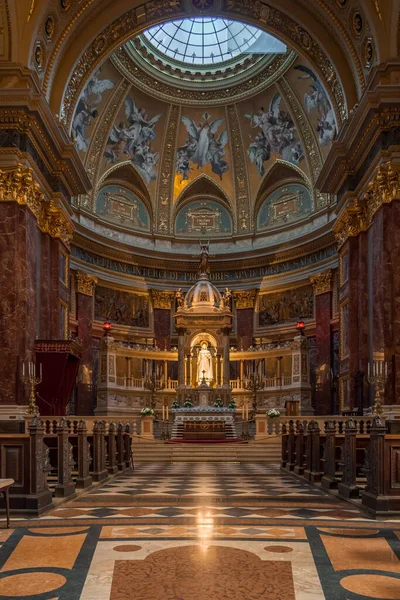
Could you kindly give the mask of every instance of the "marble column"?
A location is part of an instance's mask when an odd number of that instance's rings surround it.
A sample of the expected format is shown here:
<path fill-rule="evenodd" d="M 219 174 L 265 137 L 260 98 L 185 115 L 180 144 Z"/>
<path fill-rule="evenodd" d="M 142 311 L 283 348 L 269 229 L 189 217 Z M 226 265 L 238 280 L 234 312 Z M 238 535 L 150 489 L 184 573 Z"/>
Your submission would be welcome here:
<path fill-rule="evenodd" d="M 256 294 L 256 290 L 248 290 L 244 291 L 238 291 L 234 292 L 234 296 L 236 309 L 236 326 L 238 343 L 239 349 L 247 350 L 253 343 L 254 327 L 254 305 Z"/>
<path fill-rule="evenodd" d="M 95 390 L 93 378 L 93 358 L 92 347 L 93 341 L 92 332 L 93 310 L 93 300 L 94 290 L 97 279 L 94 277 L 81 272 L 76 272 L 75 276 L 76 282 L 76 306 L 78 327 L 77 332 L 78 336 L 82 343 L 82 357 L 78 387 L 77 391 L 76 412 L 77 415 L 88 415 L 92 414 L 95 401 Z"/>
<path fill-rule="evenodd" d="M 29 359 L 33 359 L 37 324 L 37 259 L 39 251 L 40 233 L 37 228 L 35 218 L 29 209 L 14 202 L 0 202 L 0 334 L 1 368 L 0 416 L 7 411 L 16 416 L 19 411 L 17 405 L 26 404 L 26 391 L 21 381 L 21 362 Z"/>
<path fill-rule="evenodd" d="M 229 328 L 224 328 L 222 332 L 223 332 L 222 340 L 223 356 L 223 387 L 229 388 L 230 384 L 230 332 Z"/>
<path fill-rule="evenodd" d="M 384 358 L 389 364 L 389 375 L 384 396 L 384 404 L 393 408 L 388 410 L 400 415 L 400 271 L 400 235 L 399 231 L 400 217 L 400 201 L 396 200 L 389 204 L 384 204 L 375 215 L 369 232 L 370 238 L 369 248 L 372 274 L 370 287 L 372 314 L 372 338 L 370 346 L 372 360 L 374 353 L 382 353 Z"/>
<path fill-rule="evenodd" d="M 171 345 L 171 310 L 174 296 L 172 292 L 166 291 L 151 290 L 151 295 L 153 303 L 153 315 L 155 339 L 157 347 L 163 350 L 165 349 L 169 350 Z"/>
<path fill-rule="evenodd" d="M 331 394 L 331 358 L 332 354 L 331 341 L 332 294 L 332 270 L 330 269 L 310 279 L 314 287 L 315 303 L 316 343 L 317 350 L 316 367 L 316 389 L 315 393 L 316 409 L 316 414 L 323 415 L 332 415 L 333 405 Z"/>
<path fill-rule="evenodd" d="M 183 387 L 185 384 L 185 329 L 181 328 L 177 330 L 178 336 L 178 386 Z"/>

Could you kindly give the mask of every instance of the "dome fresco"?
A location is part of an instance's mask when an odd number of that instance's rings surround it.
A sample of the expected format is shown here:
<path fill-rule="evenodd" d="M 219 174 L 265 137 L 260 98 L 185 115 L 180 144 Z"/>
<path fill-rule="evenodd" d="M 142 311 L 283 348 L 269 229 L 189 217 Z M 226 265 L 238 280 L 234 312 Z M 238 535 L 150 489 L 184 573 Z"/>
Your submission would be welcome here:
<path fill-rule="evenodd" d="M 94 188 L 81 203 L 88 212 L 96 213 L 110 224 L 118 224 L 118 229 L 134 230 L 144 236 L 152 232 L 189 239 L 206 235 L 235 238 L 237 234 L 251 236 L 264 234 L 262 245 L 269 245 L 267 232 L 304 221 L 327 204 L 327 199 L 315 191 L 315 183 L 336 133 L 335 114 L 328 94 L 316 73 L 305 59 L 298 57 L 289 48 L 281 73 L 267 68 L 261 91 L 259 85 L 251 94 L 251 86 L 239 101 L 229 104 L 213 100 L 225 92 L 212 90 L 209 103 L 188 99 L 180 100 L 179 90 L 170 90 L 168 98 L 158 90 L 165 84 L 153 79 L 153 93 L 143 87 L 141 79 L 131 75 L 136 65 L 127 49 L 124 62 L 121 58 L 122 49 L 103 63 L 93 74 L 84 87 L 76 107 L 71 126 L 76 147 L 89 171 L 93 173 Z M 104 198 L 100 195 L 101 187 L 121 165 L 131 165 L 130 188 L 144 189 L 151 210 L 147 220 L 143 218 L 135 224 L 128 218 L 104 213 Z M 166 32 L 183 31 L 187 23 L 179 21 L 158 26 L 141 35 L 166 44 Z M 225 38 L 234 31 L 232 23 L 221 19 L 196 19 L 198 27 L 225 27 Z M 200 184 L 191 196 L 191 189 L 202 177 L 215 184 L 215 192 L 203 191 Z M 276 181 L 274 168 L 279 163 L 286 167 L 284 182 Z M 290 208 L 286 215 L 284 195 L 289 191 Z M 185 200 L 182 208 L 176 209 L 184 195 Z M 277 212 L 280 197 L 282 214 Z M 310 220 L 309 231 L 316 228 Z M 204 84 L 204 93 L 208 95 L 208 86 Z M 302 225 L 301 236 L 307 231 Z M 254 28 L 243 26 L 251 32 Z"/>

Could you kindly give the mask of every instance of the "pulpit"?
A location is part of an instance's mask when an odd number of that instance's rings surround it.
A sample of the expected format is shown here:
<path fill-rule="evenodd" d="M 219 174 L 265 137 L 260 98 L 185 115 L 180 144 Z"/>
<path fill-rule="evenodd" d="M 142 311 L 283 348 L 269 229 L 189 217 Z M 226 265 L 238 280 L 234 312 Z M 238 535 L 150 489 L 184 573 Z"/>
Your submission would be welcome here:
<path fill-rule="evenodd" d="M 41 415 L 50 416 L 61 416 L 65 415 L 78 372 L 82 352 L 81 344 L 75 340 L 37 340 L 35 345 L 36 365 L 38 372 L 40 363 L 42 366 L 42 381 L 37 388 L 38 393 L 37 400 L 37 404 Z"/>

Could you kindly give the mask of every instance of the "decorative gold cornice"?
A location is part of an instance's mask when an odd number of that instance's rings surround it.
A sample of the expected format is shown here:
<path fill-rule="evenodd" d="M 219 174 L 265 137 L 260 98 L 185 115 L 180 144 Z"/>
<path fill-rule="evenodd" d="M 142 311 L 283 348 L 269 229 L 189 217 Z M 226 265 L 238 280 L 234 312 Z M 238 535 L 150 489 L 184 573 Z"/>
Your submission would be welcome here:
<path fill-rule="evenodd" d="M 18 204 L 27 206 L 37 220 L 38 226 L 42 232 L 47 233 L 52 237 L 60 239 L 68 248 L 73 236 L 73 225 L 69 218 L 55 199 L 46 202 L 44 194 L 41 190 L 39 185 L 34 179 L 32 169 L 19 164 L 17 167 L 9 170 L 0 169 L 0 201 L 9 202 L 17 202 Z"/>
<path fill-rule="evenodd" d="M 344 209 L 339 216 L 334 226 L 334 230 L 339 248 L 346 242 L 349 237 L 355 237 L 369 228 L 373 220 L 375 214 L 382 205 L 390 203 L 396 199 L 400 199 L 400 165 L 394 165 L 389 161 L 386 165 L 382 165 L 377 168 L 374 179 L 369 183 L 365 192 L 361 199 L 350 199 Z"/>
<path fill-rule="evenodd" d="M 169 291 L 150 290 L 151 295 L 153 302 L 153 308 L 163 309 L 170 310 L 172 306 L 172 302 L 174 297 L 174 292 Z"/>
<path fill-rule="evenodd" d="M 181 105 L 210 105 L 215 106 L 224 105 L 228 102 L 238 102 L 255 95 L 270 86 L 280 77 L 290 69 L 296 59 L 296 52 L 289 50 L 284 54 L 276 55 L 272 61 L 257 72 L 250 65 L 246 72 L 247 77 L 242 76 L 242 80 L 238 82 L 236 76 L 233 83 L 220 76 L 221 85 L 216 88 L 208 85 L 206 81 L 197 87 L 191 85 L 186 88 L 178 78 L 172 77 L 160 80 L 159 73 L 152 73 L 147 66 L 147 71 L 139 65 L 129 53 L 125 46 L 115 51 L 111 56 L 111 61 L 123 76 L 138 88 L 165 102 L 172 102 Z M 162 69 L 162 64 L 156 60 L 156 69 Z M 155 74 L 157 78 L 157 85 L 155 85 Z"/>
<path fill-rule="evenodd" d="M 333 274 L 332 269 L 328 269 L 328 270 L 324 272 L 310 278 L 312 284 L 314 289 L 315 296 L 323 294 L 332 291 L 332 278 Z"/>
<path fill-rule="evenodd" d="M 149 259 L 154 268 L 163 269 L 171 269 L 179 271 L 197 270 L 197 262 L 187 260 L 186 256 L 179 260 L 172 256 L 162 256 L 161 252 L 157 255 L 153 253 L 145 255 L 132 254 L 132 250 L 128 248 L 125 250 L 108 245 L 105 239 L 99 241 L 88 238 L 85 229 L 78 225 L 79 230 L 74 232 L 74 244 L 78 247 L 103 257 L 128 263 L 143 267 L 149 266 Z M 279 251 L 273 248 L 267 248 L 266 253 L 261 256 L 248 256 L 242 257 L 238 256 L 228 261 L 213 261 L 213 270 L 250 269 L 305 257 L 315 252 L 331 247 L 335 242 L 335 237 L 332 230 L 325 230 L 320 237 L 308 241 L 298 240 L 296 246 Z"/>
<path fill-rule="evenodd" d="M 254 308 L 254 304 L 256 296 L 257 290 L 255 289 L 251 289 L 253 290 L 237 291 L 233 292 L 233 296 L 235 301 L 235 305 L 236 309 L 241 309 Z"/>
<path fill-rule="evenodd" d="M 79 271 L 75 272 L 76 288 L 77 292 L 87 296 L 93 297 L 94 293 L 95 286 L 98 280 L 96 277 L 89 275 Z"/>

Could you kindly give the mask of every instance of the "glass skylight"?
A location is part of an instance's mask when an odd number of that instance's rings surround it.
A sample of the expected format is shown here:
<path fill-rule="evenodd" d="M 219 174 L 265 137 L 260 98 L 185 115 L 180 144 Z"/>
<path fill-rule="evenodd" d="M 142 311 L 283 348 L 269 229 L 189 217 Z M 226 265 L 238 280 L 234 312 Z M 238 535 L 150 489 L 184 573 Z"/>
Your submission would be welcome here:
<path fill-rule="evenodd" d="M 286 45 L 271 35 L 255 27 L 236 21 L 219 18 L 196 17 L 169 22 L 150 28 L 144 32 L 144 36 L 158 51 L 174 60 L 195 65 L 208 65 L 224 62 L 244 54 L 274 54 L 286 52 Z"/>

